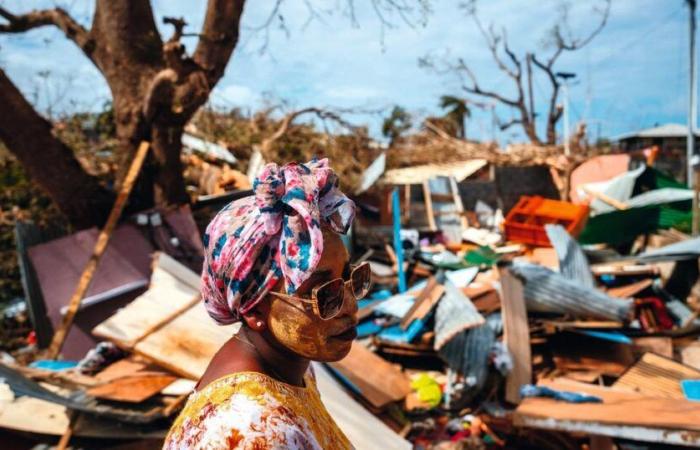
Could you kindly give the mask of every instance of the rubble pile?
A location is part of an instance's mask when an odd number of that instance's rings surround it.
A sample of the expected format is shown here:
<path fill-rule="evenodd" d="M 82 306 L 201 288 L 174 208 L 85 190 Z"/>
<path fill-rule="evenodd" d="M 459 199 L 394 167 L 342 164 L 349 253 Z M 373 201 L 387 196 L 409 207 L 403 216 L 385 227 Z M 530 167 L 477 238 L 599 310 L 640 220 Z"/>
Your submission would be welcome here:
<path fill-rule="evenodd" d="M 357 193 L 358 217 L 348 244 L 355 263 L 370 262 L 374 289 L 359 304 L 358 338 L 343 361 L 315 366 L 321 394 L 330 412 L 358 449 L 457 449 L 664 448 L 700 445 L 700 239 L 689 234 L 692 192 L 647 164 L 637 166 L 625 155 L 594 156 L 571 172 L 566 181 L 571 202 L 559 199 L 558 189 L 547 168 L 496 169 L 489 158 L 429 162 L 386 170 L 385 161 L 369 166 Z M 38 351 L 51 341 L 50 329 L 59 327 L 63 310 L 97 239 L 97 229 L 43 242 L 18 242 L 20 262 L 33 270 L 23 273 L 27 310 L 36 331 L 34 347 L 3 355 L 0 371 L 0 429 L 98 442 L 121 440 L 150 442 L 155 448 L 215 352 L 238 329 L 212 326 L 198 296 L 202 246 L 193 217 L 215 204 L 208 199 L 188 210 L 143 212 L 122 222 L 103 257 L 64 346 L 63 359 L 47 359 Z M 230 193 L 221 184 L 207 194 L 227 201 L 250 192 Z"/>

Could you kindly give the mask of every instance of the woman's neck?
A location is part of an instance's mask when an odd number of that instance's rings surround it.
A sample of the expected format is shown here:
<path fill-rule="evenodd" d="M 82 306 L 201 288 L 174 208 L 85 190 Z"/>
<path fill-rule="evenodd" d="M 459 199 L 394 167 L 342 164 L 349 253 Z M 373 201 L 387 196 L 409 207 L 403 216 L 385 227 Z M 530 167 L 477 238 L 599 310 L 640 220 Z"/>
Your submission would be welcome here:
<path fill-rule="evenodd" d="M 247 328 L 243 327 L 240 332 L 241 338 L 250 343 L 254 351 L 254 356 L 259 362 L 261 367 L 266 374 L 274 377 L 286 383 L 298 386 L 304 386 L 304 376 L 308 369 L 310 362 L 309 360 L 294 354 L 287 350 L 278 348 L 270 343 L 262 334 L 249 331 Z"/>

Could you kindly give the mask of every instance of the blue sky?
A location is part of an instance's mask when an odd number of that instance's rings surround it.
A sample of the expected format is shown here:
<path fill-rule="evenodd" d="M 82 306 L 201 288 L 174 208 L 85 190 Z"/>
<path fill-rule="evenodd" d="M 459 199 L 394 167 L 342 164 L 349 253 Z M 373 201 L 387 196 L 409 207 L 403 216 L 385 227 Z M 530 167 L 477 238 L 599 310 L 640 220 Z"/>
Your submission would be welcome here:
<path fill-rule="evenodd" d="M 438 100 L 441 94 L 463 95 L 457 77 L 438 75 L 419 67 L 417 59 L 430 53 L 447 54 L 467 60 L 485 88 L 512 93 L 509 81 L 495 66 L 474 23 L 459 9 L 459 1 L 433 0 L 426 24 L 409 27 L 393 16 L 396 27 L 383 30 L 369 0 L 354 0 L 358 26 L 354 26 L 343 7 L 345 0 L 309 0 L 332 13 L 309 23 L 304 0 L 286 0 L 281 11 L 290 34 L 272 26 L 266 52 L 260 53 L 266 34 L 253 31 L 269 14 L 271 1 L 249 1 L 244 14 L 241 40 L 223 78 L 213 93 L 210 102 L 219 107 L 257 108 L 265 102 L 284 101 L 289 109 L 313 105 L 334 108 L 358 108 L 366 112 L 399 103 L 419 117 L 439 113 Z M 684 0 L 613 0 L 609 21 L 605 29 L 585 49 L 561 56 L 557 69 L 577 73 L 579 79 L 570 91 L 572 124 L 585 118 L 592 136 L 610 136 L 659 123 L 686 121 L 688 69 L 688 11 Z M 109 97 L 108 88 L 95 68 L 60 33 L 48 28 L 14 36 L 0 35 L 0 65 L 44 113 L 51 102 L 55 113 L 78 109 L 98 109 Z M 479 9 L 482 22 L 506 28 L 512 48 L 521 55 L 530 50 L 546 56 L 541 44 L 544 36 L 556 19 L 560 0 L 480 0 Z M 205 0 L 152 0 L 157 20 L 166 15 L 184 16 L 190 22 L 192 31 L 200 29 L 205 7 Z M 66 7 L 82 22 L 88 25 L 93 1 L 0 0 L 0 4 L 16 12 L 56 4 Z M 591 2 L 572 2 L 571 22 L 574 32 L 584 32 L 592 28 Z M 476 112 L 468 125 L 468 137 L 488 139 L 492 136 L 491 114 Z M 540 76 L 535 82 L 536 108 L 543 113 L 548 82 Z M 357 123 L 366 123 L 376 135 L 381 123 L 381 116 L 367 113 L 349 117 Z M 502 142 L 522 140 L 522 134 L 510 131 L 495 136 Z M 504 121 L 513 117 L 507 109 L 496 109 Z M 195 46 L 192 38 L 185 41 L 189 49 Z M 49 71 L 49 78 L 40 75 Z"/>

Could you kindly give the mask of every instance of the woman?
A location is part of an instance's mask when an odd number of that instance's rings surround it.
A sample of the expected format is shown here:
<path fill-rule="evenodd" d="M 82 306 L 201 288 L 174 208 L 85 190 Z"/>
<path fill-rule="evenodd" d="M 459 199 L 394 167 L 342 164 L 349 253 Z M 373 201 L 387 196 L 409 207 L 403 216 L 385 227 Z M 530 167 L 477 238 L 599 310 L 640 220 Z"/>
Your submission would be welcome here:
<path fill-rule="evenodd" d="M 309 361 L 338 361 L 348 354 L 355 335 L 357 300 L 368 292 L 370 277 L 369 266 L 349 267 L 347 252 L 338 234 L 347 231 L 354 217 L 355 205 L 338 190 L 337 179 L 326 159 L 305 164 L 268 165 L 254 183 L 255 195 L 229 204 L 211 222 L 205 235 L 206 254 L 202 277 L 202 297 L 208 312 L 219 325 L 242 321 L 241 331 L 230 339 L 216 354 L 166 438 L 164 449 L 346 449 L 352 446 L 321 403 Z"/>

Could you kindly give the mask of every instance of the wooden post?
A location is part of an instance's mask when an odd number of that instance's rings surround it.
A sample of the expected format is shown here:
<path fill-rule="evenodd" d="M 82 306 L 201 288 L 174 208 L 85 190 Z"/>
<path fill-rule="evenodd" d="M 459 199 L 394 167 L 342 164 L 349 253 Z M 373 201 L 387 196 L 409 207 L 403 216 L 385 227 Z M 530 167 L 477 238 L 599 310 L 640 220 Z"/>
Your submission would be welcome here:
<path fill-rule="evenodd" d="M 499 268 L 501 287 L 501 306 L 502 310 L 504 342 L 513 360 L 513 368 L 506 378 L 506 392 L 505 399 L 510 402 L 516 404 L 521 401 L 520 389 L 522 385 L 531 383 L 532 373 L 530 339 L 526 307 L 522 282 L 512 274 L 508 268 Z"/>
<path fill-rule="evenodd" d="M 433 209 L 432 200 L 432 194 L 429 185 L 429 181 L 425 180 L 422 184 L 423 193 L 427 218 L 429 227 L 431 231 L 437 230 Z"/>
<path fill-rule="evenodd" d="M 449 177 L 450 187 L 453 197 L 455 205 L 459 214 L 461 223 L 463 230 L 468 228 L 469 224 L 467 218 L 464 214 L 464 208 L 458 185 L 454 176 Z"/>
<path fill-rule="evenodd" d="M 140 145 L 126 175 L 120 191 L 113 206 L 104 229 L 99 234 L 93 253 L 83 271 L 75 291 L 68 304 L 68 308 L 60 326 L 55 333 L 47 353 L 49 359 L 55 359 L 59 354 L 78 310 L 82 299 L 89 288 L 99 262 L 106 249 L 108 243 L 125 206 L 138 174 L 141 169 L 149 148 L 149 143 L 144 141 Z"/>
<path fill-rule="evenodd" d="M 67 427 L 60 439 L 57 445 L 56 450 L 66 450 L 67 448 L 73 433 L 73 429 L 77 421 L 79 413 L 76 411 L 70 411 L 69 409 L 68 414 L 69 422 Z"/>

